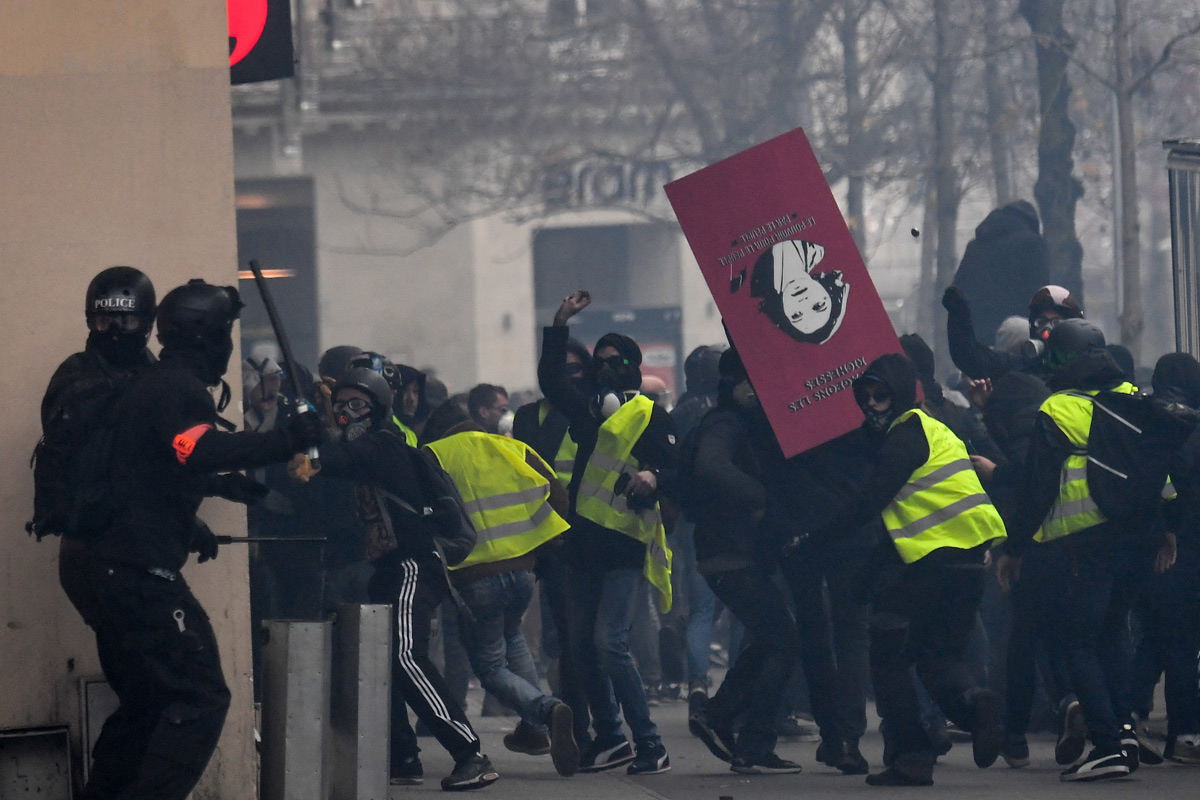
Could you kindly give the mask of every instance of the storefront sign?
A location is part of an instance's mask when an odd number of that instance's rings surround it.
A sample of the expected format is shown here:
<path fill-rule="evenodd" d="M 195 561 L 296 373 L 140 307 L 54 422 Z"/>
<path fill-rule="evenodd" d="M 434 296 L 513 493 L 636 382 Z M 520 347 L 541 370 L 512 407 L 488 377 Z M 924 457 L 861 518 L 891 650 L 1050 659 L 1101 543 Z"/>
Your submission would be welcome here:
<path fill-rule="evenodd" d="M 672 179 L 671 166 L 665 162 L 651 162 L 604 160 L 586 160 L 570 164 L 561 164 L 547 170 L 543 177 L 543 198 L 547 208 L 553 210 L 630 205 L 648 205 L 661 198 L 660 187 Z"/>

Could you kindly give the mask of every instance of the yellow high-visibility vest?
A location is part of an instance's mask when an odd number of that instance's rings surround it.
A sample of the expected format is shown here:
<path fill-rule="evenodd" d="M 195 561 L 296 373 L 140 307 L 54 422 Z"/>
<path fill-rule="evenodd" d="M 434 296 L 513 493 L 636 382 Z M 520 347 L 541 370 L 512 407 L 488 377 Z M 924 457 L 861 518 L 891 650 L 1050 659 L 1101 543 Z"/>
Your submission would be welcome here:
<path fill-rule="evenodd" d="M 657 502 L 650 509 L 635 511 L 628 506 L 624 494 L 615 494 L 615 486 L 622 474 L 634 475 L 641 467 L 632 455 L 633 447 L 649 424 L 654 404 L 648 397 L 638 395 L 626 402 L 600 426 L 595 447 L 585 466 L 576 501 L 576 512 L 581 516 L 607 529 L 619 532 L 646 544 L 644 575 L 659 593 L 659 606 L 664 614 L 671 609 L 672 601 L 670 575 L 672 554 L 667 544 L 660 508 Z"/>
<path fill-rule="evenodd" d="M 1087 481 L 1087 448 L 1094 407 L 1092 401 L 1078 395 L 1097 396 L 1098 390 L 1084 392 L 1071 390 L 1053 393 L 1039 409 L 1049 416 L 1068 439 L 1074 451 L 1065 461 L 1060 474 L 1059 493 L 1052 508 L 1034 536 L 1034 540 L 1040 543 L 1054 540 L 1105 522 L 1109 519 L 1099 508 L 1091 496 Z M 1133 394 L 1137 388 L 1125 381 L 1111 391 L 1124 394 Z"/>
<path fill-rule="evenodd" d="M 569 429 L 560 443 L 552 465 L 554 472 L 564 486 L 569 486 L 573 475 L 574 463 L 578 446 L 571 437 Z M 539 426 L 544 425 L 551 409 L 549 402 L 543 399 L 538 403 L 538 416 Z"/>
<path fill-rule="evenodd" d="M 418 437 L 415 431 L 400 420 L 397 416 L 393 416 L 393 420 L 395 424 L 400 430 L 404 436 L 406 443 L 411 447 L 416 447 L 418 442 Z"/>
<path fill-rule="evenodd" d="M 464 431 L 426 445 L 434 454 L 457 488 L 477 533 L 476 546 L 463 562 L 452 569 L 516 558 L 530 552 L 568 529 L 568 523 L 549 505 L 550 481 L 525 461 L 529 454 L 541 460 L 529 445 L 504 436 L 476 431 Z"/>
<path fill-rule="evenodd" d="M 915 414 L 920 421 L 928 443 L 929 456 L 925 464 L 913 472 L 908 481 L 882 513 L 883 520 L 897 550 L 905 564 L 914 563 L 936 549 L 947 547 L 969 549 L 1007 536 L 1002 520 L 982 487 L 963 442 L 946 426 L 919 409 L 912 409 L 900 415 L 892 424 L 892 428 Z"/>

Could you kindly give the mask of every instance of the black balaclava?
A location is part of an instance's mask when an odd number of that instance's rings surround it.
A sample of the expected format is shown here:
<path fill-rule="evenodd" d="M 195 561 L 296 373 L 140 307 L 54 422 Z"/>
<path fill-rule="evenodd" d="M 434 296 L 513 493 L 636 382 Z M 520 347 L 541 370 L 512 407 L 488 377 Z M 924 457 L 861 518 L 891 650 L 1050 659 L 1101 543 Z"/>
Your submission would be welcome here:
<path fill-rule="evenodd" d="M 877 358 L 869 364 L 863 375 L 854 381 L 853 388 L 856 401 L 864 413 L 865 425 L 873 434 L 880 435 L 885 434 L 892 424 L 900 415 L 916 406 L 916 395 L 917 373 L 911 361 L 903 355 L 890 353 Z M 887 386 L 893 399 L 887 411 L 880 413 L 873 412 L 867 404 L 866 389 L 872 384 Z"/>
<path fill-rule="evenodd" d="M 609 391 L 618 393 L 638 390 L 642 382 L 640 367 L 642 356 L 639 346 L 632 338 L 616 333 L 607 333 L 596 344 L 593 353 L 610 346 L 615 348 L 625 363 L 616 368 L 595 358 L 590 362 L 588 372 L 596 391 L 602 393 Z"/>
<path fill-rule="evenodd" d="M 146 359 L 145 353 L 152 326 L 152 322 L 143 329 L 132 331 L 120 331 L 114 326 L 106 332 L 89 331 L 87 347 L 96 351 L 109 363 L 119 368 L 128 368 L 140 363 L 144 363 Z"/>
<path fill-rule="evenodd" d="M 592 359 L 592 355 L 585 346 L 577 339 L 569 338 L 566 347 L 568 353 L 572 353 L 579 358 L 582 368 L 582 372 L 577 376 L 568 375 L 568 379 L 584 383 L 590 379 L 590 367 Z"/>

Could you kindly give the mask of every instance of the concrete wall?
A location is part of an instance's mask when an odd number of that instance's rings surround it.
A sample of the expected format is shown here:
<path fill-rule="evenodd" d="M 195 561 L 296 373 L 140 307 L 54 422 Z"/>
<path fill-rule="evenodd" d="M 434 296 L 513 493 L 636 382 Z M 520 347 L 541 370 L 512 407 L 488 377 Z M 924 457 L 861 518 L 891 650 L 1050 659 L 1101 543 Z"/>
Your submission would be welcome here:
<path fill-rule="evenodd" d="M 34 542 L 21 531 L 32 509 L 32 481 L 27 459 L 39 435 L 38 407 L 44 387 L 57 364 L 84 342 L 83 296 L 90 277 L 107 265 L 128 264 L 140 267 L 152 277 L 160 294 L 193 276 L 227 284 L 236 283 L 236 251 L 225 7 L 223 0 L 121 0 L 94 4 L 66 0 L 0 0 L 0 271 L 0 301 L 6 319 L 0 354 L 6 377 L 0 385 L 0 404 L 6 411 L 0 430 L 0 675 L 0 728 L 66 724 L 78 731 L 77 678 L 100 673 L 92 638 L 56 583 L 57 541 Z M 185 571 L 217 630 L 234 701 L 220 746 L 195 798 L 252 798 L 256 795 L 246 552 L 227 547 L 215 563 Z M 201 512 L 216 531 L 244 535 L 245 515 L 233 506 L 210 504 Z"/>

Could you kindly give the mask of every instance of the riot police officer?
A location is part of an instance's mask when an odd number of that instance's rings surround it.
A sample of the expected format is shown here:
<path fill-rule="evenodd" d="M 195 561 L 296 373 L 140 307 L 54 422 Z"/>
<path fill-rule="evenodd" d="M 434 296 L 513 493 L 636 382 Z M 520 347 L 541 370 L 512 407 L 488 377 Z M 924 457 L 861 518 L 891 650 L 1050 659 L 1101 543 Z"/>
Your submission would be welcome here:
<path fill-rule="evenodd" d="M 121 705 L 105 723 L 93 752 L 93 769 L 83 795 L 87 800 L 127 800 L 150 797 L 183 800 L 197 783 L 216 747 L 230 700 L 210 621 L 179 572 L 192 551 L 205 561 L 217 555 L 217 539 L 195 515 L 202 498 L 212 494 L 248 500 L 254 487 L 242 476 L 217 476 L 218 471 L 254 467 L 285 460 L 319 441 L 322 425 L 316 414 L 300 415 L 287 428 L 264 433 L 221 431 L 219 413 L 229 398 L 227 384 L 218 405 L 208 389 L 220 385 L 233 349 L 231 331 L 242 305 L 235 289 L 194 280 L 165 296 L 158 310 L 158 337 L 163 346 L 160 361 L 144 370 L 121 395 L 110 456 L 105 520 L 85 537 L 65 537 L 59 578 L 70 600 L 95 633 L 102 668 Z"/>

